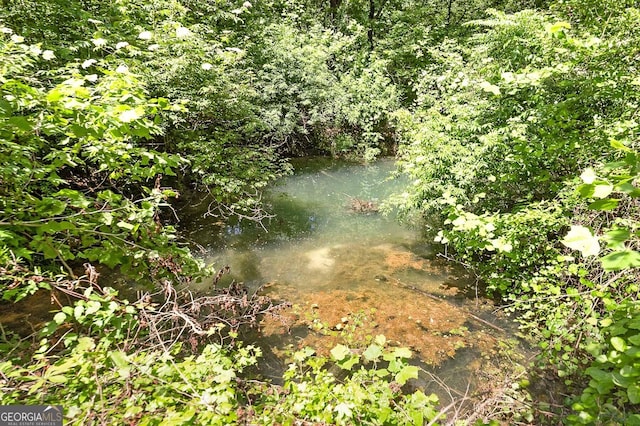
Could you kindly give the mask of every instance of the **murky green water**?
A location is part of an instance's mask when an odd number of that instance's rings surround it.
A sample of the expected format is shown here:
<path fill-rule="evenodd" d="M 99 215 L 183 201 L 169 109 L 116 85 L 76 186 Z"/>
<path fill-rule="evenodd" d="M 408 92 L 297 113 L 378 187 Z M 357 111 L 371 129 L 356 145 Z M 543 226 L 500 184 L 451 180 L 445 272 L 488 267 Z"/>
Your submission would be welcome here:
<path fill-rule="evenodd" d="M 197 219 L 197 209 L 189 213 L 194 219 L 189 236 L 205 248 L 204 258 L 219 267 L 230 266 L 232 274 L 226 279 L 244 282 L 254 289 L 267 284 L 268 295 L 292 302 L 294 306 L 285 325 L 278 321 L 265 323 L 258 340 L 267 353 L 266 361 L 277 365 L 283 347 L 310 345 L 325 353 L 336 343 L 383 334 L 394 344 L 410 347 L 422 361 L 436 369 L 455 386 L 463 389 L 474 378 L 474 371 L 484 368 L 479 359 L 493 352 L 497 343 L 507 336 L 499 330 L 507 324 L 492 315 L 492 301 L 476 297 L 475 281 L 461 268 L 436 255 L 434 247 L 421 239 L 419 231 L 399 223 L 394 216 L 358 210 L 365 204 L 373 210 L 391 194 L 401 192 L 407 181 L 389 178 L 394 168 L 393 160 L 383 160 L 369 166 L 355 165 L 321 158 L 302 160 L 295 164 L 295 174 L 282 180 L 268 191 L 265 200 L 274 216 L 261 224 L 231 222 L 216 229 L 207 219 Z M 211 283 L 200 283 L 205 290 Z"/>
<path fill-rule="evenodd" d="M 394 217 L 371 212 L 355 212 L 352 205 L 361 201 L 371 202 L 375 208 L 393 192 L 406 184 L 400 180 L 388 178 L 394 166 L 391 160 L 381 161 L 372 166 L 352 165 L 321 158 L 298 162 L 295 175 L 284 179 L 267 193 L 265 202 L 274 217 L 264 220 L 262 225 L 249 222 L 227 224 L 217 231 L 204 221 L 189 233 L 191 238 L 207 248 L 206 260 L 220 266 L 229 265 L 234 279 L 254 287 L 267 282 L 279 282 L 301 289 L 311 291 L 327 287 L 339 264 L 365 254 L 374 246 L 390 244 L 411 246 L 416 244 L 415 232 L 399 224 Z M 354 286 L 357 282 L 345 282 L 344 286 Z"/>

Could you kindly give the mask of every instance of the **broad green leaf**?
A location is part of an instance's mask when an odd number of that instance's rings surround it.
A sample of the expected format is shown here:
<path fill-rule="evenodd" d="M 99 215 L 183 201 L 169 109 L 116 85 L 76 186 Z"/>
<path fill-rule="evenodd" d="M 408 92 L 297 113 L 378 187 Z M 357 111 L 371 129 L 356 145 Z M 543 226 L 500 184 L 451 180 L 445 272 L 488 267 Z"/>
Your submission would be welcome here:
<path fill-rule="evenodd" d="M 47 377 L 47 380 L 52 383 L 65 383 L 69 380 L 68 379 L 66 376 L 62 375 L 55 375 Z"/>
<path fill-rule="evenodd" d="M 636 378 L 625 377 L 617 371 L 615 371 L 611 374 L 613 381 L 613 383 L 618 386 L 626 388 L 636 382 Z"/>
<path fill-rule="evenodd" d="M 95 342 L 92 338 L 88 337 L 80 337 L 76 346 L 75 350 L 80 352 L 84 352 L 94 350 L 96 345 Z"/>
<path fill-rule="evenodd" d="M 599 200 L 594 202 L 589 205 L 589 209 L 593 210 L 608 211 L 616 209 L 618 207 L 619 201 L 618 199 L 613 199 L 607 198 L 609 199 L 605 199 Z"/>
<path fill-rule="evenodd" d="M 315 350 L 309 347 L 306 347 L 302 349 L 295 352 L 293 356 L 294 360 L 298 362 L 302 362 L 311 356 L 315 353 Z"/>
<path fill-rule="evenodd" d="M 126 353 L 125 353 L 121 351 L 114 351 L 109 353 L 109 355 L 112 360 L 113 361 L 115 366 L 119 368 L 124 368 L 128 367 L 130 363 Z"/>
<path fill-rule="evenodd" d="M 225 369 L 221 371 L 218 374 L 213 377 L 213 380 L 218 383 L 225 384 L 230 383 L 236 376 L 234 371 L 229 369 Z"/>
<path fill-rule="evenodd" d="M 629 401 L 633 404 L 640 404 L 640 387 L 636 384 L 631 384 L 627 389 L 627 396 L 629 397 Z"/>
<path fill-rule="evenodd" d="M 28 132 L 32 130 L 33 126 L 26 117 L 20 116 L 16 116 L 9 118 L 6 122 L 7 124 L 25 132 Z"/>
<path fill-rule="evenodd" d="M 76 305 L 74 308 L 74 316 L 76 319 L 80 319 L 83 316 L 84 312 L 84 306 L 80 305 Z"/>
<path fill-rule="evenodd" d="M 408 359 L 412 357 L 412 353 L 411 350 L 405 347 L 394 348 L 393 356 L 397 358 L 401 358 Z"/>
<path fill-rule="evenodd" d="M 106 225 L 111 225 L 113 221 L 113 216 L 110 212 L 106 212 L 101 214 L 101 222 L 105 224 Z"/>
<path fill-rule="evenodd" d="M 350 371 L 353 367 L 355 365 L 360 361 L 360 357 L 357 355 L 352 355 L 350 356 L 345 358 L 337 363 L 342 369 Z"/>
<path fill-rule="evenodd" d="M 134 229 L 135 225 L 123 221 L 119 221 L 116 225 L 121 228 L 125 229 L 130 230 L 130 231 Z"/>
<path fill-rule="evenodd" d="M 595 380 L 600 382 L 601 381 L 610 381 L 612 376 L 608 373 L 602 370 L 595 367 L 590 367 L 585 370 L 587 374 Z"/>
<path fill-rule="evenodd" d="M 339 418 L 351 418 L 353 415 L 352 406 L 353 405 L 342 402 L 335 407 L 334 410 L 337 414 Z"/>
<path fill-rule="evenodd" d="M 579 194 L 584 198 L 592 198 L 595 187 L 596 186 L 592 183 L 590 184 L 584 184 L 579 186 L 578 189 Z"/>
<path fill-rule="evenodd" d="M 72 223 L 67 221 L 55 222 L 57 221 L 52 221 L 44 224 L 39 227 L 38 232 L 47 233 L 54 233 L 66 230 L 71 230 L 75 229 L 75 225 Z"/>
<path fill-rule="evenodd" d="M 53 320 L 55 323 L 60 324 L 64 323 L 66 319 L 67 315 L 63 312 L 58 312 L 58 313 L 54 315 Z"/>
<path fill-rule="evenodd" d="M 601 258 L 603 268 L 608 271 L 617 271 L 623 269 L 640 267 L 640 253 L 633 250 L 624 250 L 620 251 L 616 251 Z"/>
<path fill-rule="evenodd" d="M 632 150 L 621 142 L 617 140 L 611 139 L 610 142 L 611 147 L 615 149 L 627 152 L 632 152 Z"/>
<path fill-rule="evenodd" d="M 620 249 L 624 248 L 624 243 L 631 237 L 631 233 L 628 229 L 620 228 L 614 228 L 604 234 L 602 238 L 607 244 L 609 248 L 616 249 Z"/>
<path fill-rule="evenodd" d="M 62 213 L 67 208 L 67 204 L 59 200 L 49 197 L 45 197 L 37 203 L 35 211 L 45 217 L 49 217 L 56 216 Z"/>
<path fill-rule="evenodd" d="M 548 30 L 551 34 L 555 34 L 562 31 L 566 29 L 570 29 L 571 27 L 570 23 L 563 21 L 559 22 L 558 22 L 551 25 Z"/>
<path fill-rule="evenodd" d="M 495 95 L 500 95 L 500 88 L 497 86 L 490 83 L 486 81 L 482 81 L 479 85 L 479 86 L 483 91 L 494 94 Z"/>

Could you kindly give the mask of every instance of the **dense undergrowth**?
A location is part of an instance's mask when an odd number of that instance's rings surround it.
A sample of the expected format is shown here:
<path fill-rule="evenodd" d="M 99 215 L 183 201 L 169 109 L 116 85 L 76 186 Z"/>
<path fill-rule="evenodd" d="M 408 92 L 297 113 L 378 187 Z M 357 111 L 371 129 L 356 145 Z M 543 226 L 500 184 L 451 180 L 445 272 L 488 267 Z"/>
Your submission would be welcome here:
<path fill-rule="evenodd" d="M 0 403 L 62 404 L 71 424 L 430 424 L 449 422 L 559 424 L 640 424 L 640 310 L 638 278 L 638 143 L 640 11 L 634 1 L 454 1 L 310 2 L 294 1 L 246 2 L 46 0 L 1 3 L 0 24 L 0 288 L 6 304 L 39 292 L 49 292 L 59 311 L 35 334 L 26 336 L 1 328 Z M 382 154 L 397 153 L 399 168 L 413 183 L 393 200 L 407 218 L 424 225 L 425 233 L 480 278 L 520 323 L 522 336 L 539 349 L 535 364 L 525 366 L 528 379 L 516 381 L 491 402 L 501 409 L 465 410 L 439 406 L 436 398 L 404 386 L 419 373 L 407 349 L 392 346 L 380 335 L 351 348 L 339 345 L 325 358 L 308 348 L 294 350 L 281 386 L 262 381 L 251 372 L 260 360 L 260 349 L 238 342 L 238 330 L 255 325 L 263 315 L 278 315 L 279 304 L 234 286 L 203 296 L 185 292 L 189 282 L 216 271 L 195 259 L 176 228 L 175 199 L 184 191 L 207 191 L 210 215 L 260 220 L 268 214 L 260 203 L 260 189 L 291 170 L 285 157 L 313 152 L 369 161 Z M 99 280 L 99 272 L 116 269 L 127 283 L 152 289 L 129 302 Z M 525 381 L 554 380 L 563 394 L 553 405 L 530 399 Z"/>

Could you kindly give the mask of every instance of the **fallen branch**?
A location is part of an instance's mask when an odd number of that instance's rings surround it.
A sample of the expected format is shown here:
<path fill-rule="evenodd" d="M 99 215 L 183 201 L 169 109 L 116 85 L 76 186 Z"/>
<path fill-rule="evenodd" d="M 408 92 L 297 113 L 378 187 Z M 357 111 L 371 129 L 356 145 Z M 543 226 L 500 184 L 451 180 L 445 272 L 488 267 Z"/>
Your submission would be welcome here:
<path fill-rule="evenodd" d="M 148 338 L 157 340 L 156 344 L 167 347 L 180 340 L 186 339 L 194 349 L 206 339 L 217 334 L 221 341 L 232 332 L 236 332 L 241 327 L 256 327 L 262 317 L 266 315 L 277 316 L 281 310 L 289 306 L 288 303 L 272 301 L 269 297 L 259 295 L 259 290 L 250 295 L 248 289 L 244 284 L 234 282 L 229 287 L 221 289 L 215 288 L 212 295 L 196 295 L 190 291 L 177 292 L 172 283 L 167 280 L 163 284 L 163 289 L 153 294 L 147 293 L 140 295 L 138 306 L 140 306 L 141 322 L 153 331 Z"/>

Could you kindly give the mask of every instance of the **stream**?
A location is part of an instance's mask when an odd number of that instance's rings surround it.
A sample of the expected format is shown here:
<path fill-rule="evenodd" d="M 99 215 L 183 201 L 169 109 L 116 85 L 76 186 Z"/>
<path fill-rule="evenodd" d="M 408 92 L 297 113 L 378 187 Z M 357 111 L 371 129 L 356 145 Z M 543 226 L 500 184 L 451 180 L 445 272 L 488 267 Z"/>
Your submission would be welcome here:
<path fill-rule="evenodd" d="M 224 279 L 241 282 L 274 298 L 291 302 L 293 306 L 279 318 L 264 320 L 259 335 L 252 337 L 265 353 L 262 373 L 276 379 L 284 367 L 284 354 L 287 349 L 311 346 L 324 355 L 337 343 L 355 345 L 382 333 L 391 344 L 410 347 L 419 363 L 446 383 L 447 391 L 462 395 L 469 386 L 477 389 L 480 376 L 497 367 L 489 361 L 513 338 L 514 327 L 505 319 L 494 316 L 492 300 L 482 296 L 473 277 L 462 268 L 438 255 L 437 248 L 422 238 L 419 231 L 401 224 L 393 213 L 384 215 L 376 211 L 381 203 L 393 193 L 400 193 L 408 183 L 401 178 L 390 179 L 394 166 L 393 160 L 384 159 L 366 167 L 325 158 L 307 158 L 294 161 L 295 174 L 281 180 L 267 191 L 264 200 L 273 217 L 261 223 L 235 221 L 215 225 L 202 214 L 206 209 L 206 203 L 190 206 L 182 215 L 187 218 L 182 227 L 192 241 L 203 247 L 205 260 L 219 267 L 228 265 L 231 271 Z M 436 392 L 443 387 L 426 376 L 420 378 L 417 385 Z M 197 285 L 205 290 L 212 282 L 203 282 Z"/>

